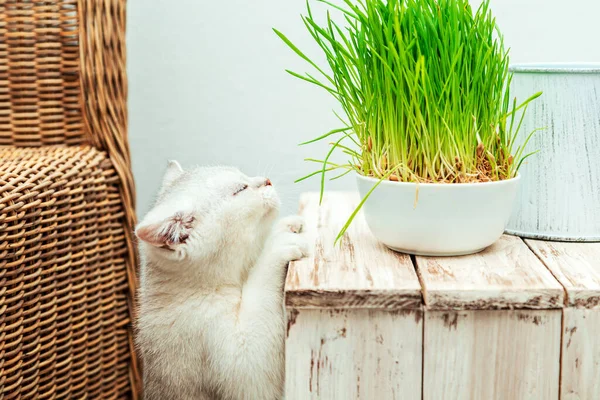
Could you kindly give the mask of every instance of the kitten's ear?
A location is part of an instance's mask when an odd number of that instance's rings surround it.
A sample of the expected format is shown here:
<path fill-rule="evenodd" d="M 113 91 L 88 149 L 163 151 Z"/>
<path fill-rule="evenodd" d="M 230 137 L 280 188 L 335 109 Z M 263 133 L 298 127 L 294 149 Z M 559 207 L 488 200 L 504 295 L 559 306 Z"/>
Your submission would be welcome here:
<path fill-rule="evenodd" d="M 157 247 L 168 248 L 185 243 L 189 236 L 197 220 L 192 213 L 188 213 L 178 212 L 172 216 L 158 223 L 145 224 L 142 222 L 135 232 L 137 237 L 141 240 L 149 244 Z"/>
<path fill-rule="evenodd" d="M 178 162 L 174 160 L 169 160 L 168 162 L 166 171 L 163 178 L 163 186 L 169 184 L 179 177 L 184 171 Z"/>

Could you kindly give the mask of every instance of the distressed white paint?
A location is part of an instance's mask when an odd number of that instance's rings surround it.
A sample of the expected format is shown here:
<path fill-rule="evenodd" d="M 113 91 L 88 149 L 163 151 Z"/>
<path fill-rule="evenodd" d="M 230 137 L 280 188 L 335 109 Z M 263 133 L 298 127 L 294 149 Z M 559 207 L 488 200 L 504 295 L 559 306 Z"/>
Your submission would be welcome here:
<path fill-rule="evenodd" d="M 417 269 L 421 280 L 426 310 L 424 328 L 424 341 L 423 400 L 513 399 L 558 399 L 561 331 L 561 310 L 564 300 L 564 289 L 520 238 L 506 235 L 481 253 L 462 257 L 416 257 Z"/>
<path fill-rule="evenodd" d="M 561 383 L 561 400 L 569 400 L 600 399 L 600 342 L 599 338 L 600 326 L 600 310 L 592 310 L 568 308 L 564 312 L 564 324 L 562 350 Z"/>
<path fill-rule="evenodd" d="M 534 128 L 547 128 L 534 135 L 527 147 L 526 152 L 539 150 L 538 154 L 531 156 L 521 169 L 522 180 L 514 211 L 507 230 L 520 236 L 543 239 L 554 239 L 578 241 L 600 241 L 600 65 L 579 66 L 562 64 L 553 66 L 541 65 L 536 68 L 520 67 L 515 70 L 511 94 L 522 100 L 539 91 L 544 91 L 543 95 L 529 106 L 518 141 L 522 141 Z"/>
<path fill-rule="evenodd" d="M 410 257 L 393 252 L 375 240 L 366 226 L 363 216 L 359 215 L 338 246 L 334 246 L 334 238 L 360 200 L 357 194 L 339 193 L 327 193 L 320 208 L 318 194 L 314 193 L 302 196 L 299 213 L 306 218 L 306 232 L 313 244 L 312 254 L 307 258 L 290 264 L 285 287 L 288 320 L 286 342 L 286 400 L 322 399 L 383 399 L 416 400 L 421 398 L 423 316 L 421 288 Z"/>
<path fill-rule="evenodd" d="M 286 282 L 286 301 L 288 317 L 286 344 L 286 391 L 288 399 L 420 399 L 516 399 L 557 399 L 559 395 L 559 372 L 562 368 L 562 399 L 599 398 L 600 344 L 595 335 L 600 328 L 599 244 L 526 241 L 506 235 L 482 253 L 461 257 L 416 257 L 419 282 L 409 257 L 391 252 L 372 237 L 361 215 L 345 237 L 340 247 L 333 247 L 333 239 L 359 199 L 354 193 L 328 193 L 319 209 L 317 194 L 308 194 L 302 197 L 301 212 L 307 220 L 307 233 L 314 243 L 313 256 L 290 265 Z M 560 329 L 563 305 L 574 306 L 564 309 L 565 330 Z M 421 291 L 424 295 L 425 309 L 421 309 Z M 559 362 L 562 347 L 563 363 Z"/>
<path fill-rule="evenodd" d="M 421 400 L 421 390 L 423 321 L 421 310 L 388 311 L 384 310 L 288 310 L 288 331 L 286 343 L 286 400 L 300 400 L 315 399 L 338 400 L 358 399 Z"/>
<path fill-rule="evenodd" d="M 298 308 L 326 308 L 330 307 L 347 308 L 417 308 L 421 306 L 421 287 L 409 256 L 391 251 L 374 238 L 366 226 L 362 212 L 358 216 L 339 244 L 334 246 L 335 237 L 359 202 L 359 197 L 355 194 L 332 192 L 326 194 L 320 207 L 318 193 L 303 194 L 300 204 L 300 214 L 306 218 L 306 230 L 313 248 L 309 257 L 290 263 L 285 288 L 286 306 Z"/>
<path fill-rule="evenodd" d="M 431 311 L 426 313 L 424 339 L 423 400 L 495 400 L 558 399 L 559 383 L 561 310 L 524 310 L 502 311 Z"/>
<path fill-rule="evenodd" d="M 564 300 L 564 292 L 561 286 L 547 269 L 535 256 L 519 237 L 504 235 L 494 244 L 480 253 L 461 257 L 416 257 L 417 269 L 422 281 L 424 301 L 429 309 L 447 310 L 452 309 L 472 309 L 476 310 L 493 309 L 512 309 L 516 308 L 537 309 L 561 308 Z"/>
<path fill-rule="evenodd" d="M 578 243 L 550 242 L 534 240 L 525 240 L 529 246 L 548 267 L 564 287 L 567 295 L 566 308 L 564 309 L 563 324 L 561 379 L 561 400 L 600 399 L 600 342 L 599 338 L 600 326 L 600 243 Z"/>
<path fill-rule="evenodd" d="M 527 239 L 526 243 L 549 269 L 565 289 L 567 296 L 566 304 L 570 307 L 593 308 L 598 308 L 600 313 L 600 243 L 584 243 L 552 242 Z"/>

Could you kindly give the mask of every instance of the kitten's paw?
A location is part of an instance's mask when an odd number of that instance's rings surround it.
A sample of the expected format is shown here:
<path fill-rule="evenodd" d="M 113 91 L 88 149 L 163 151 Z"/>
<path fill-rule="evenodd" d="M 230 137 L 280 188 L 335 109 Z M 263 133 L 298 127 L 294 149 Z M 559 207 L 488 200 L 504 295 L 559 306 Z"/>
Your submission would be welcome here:
<path fill-rule="evenodd" d="M 309 246 L 307 237 L 303 232 L 305 222 L 303 217 L 295 215 L 283 218 L 276 223 L 275 230 L 273 246 L 278 257 L 286 266 L 288 262 L 301 259 L 309 254 Z"/>
<path fill-rule="evenodd" d="M 300 216 L 295 215 L 289 216 L 284 218 L 279 221 L 278 228 L 284 232 L 301 233 L 304 227 L 304 218 Z"/>
<path fill-rule="evenodd" d="M 308 242 L 305 236 L 301 235 L 293 234 L 295 240 L 289 242 L 287 246 L 284 249 L 284 260 L 287 262 L 291 261 L 295 261 L 305 257 L 309 255 L 309 249 Z"/>
<path fill-rule="evenodd" d="M 305 234 L 292 233 L 291 230 L 278 235 L 275 247 L 280 259 L 286 264 L 290 261 L 298 260 L 308 255 L 309 253 L 309 244 Z"/>

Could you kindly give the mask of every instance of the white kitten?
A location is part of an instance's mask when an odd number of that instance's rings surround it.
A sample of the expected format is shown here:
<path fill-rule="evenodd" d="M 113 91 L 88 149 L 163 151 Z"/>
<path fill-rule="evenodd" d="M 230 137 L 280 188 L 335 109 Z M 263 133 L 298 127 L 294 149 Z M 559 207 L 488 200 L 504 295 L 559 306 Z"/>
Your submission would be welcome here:
<path fill-rule="evenodd" d="M 273 225 L 280 202 L 270 180 L 261 177 L 250 178 L 233 168 L 199 168 L 184 172 L 176 162 L 170 162 L 155 206 L 137 227 L 136 234 L 140 240 L 141 268 L 140 308 L 137 340 L 144 362 L 145 400 L 230 399 L 267 400 L 283 398 L 284 361 L 283 283 L 288 262 L 303 257 L 307 248 L 305 238 L 300 234 L 302 223 L 301 217 L 289 217 Z"/>

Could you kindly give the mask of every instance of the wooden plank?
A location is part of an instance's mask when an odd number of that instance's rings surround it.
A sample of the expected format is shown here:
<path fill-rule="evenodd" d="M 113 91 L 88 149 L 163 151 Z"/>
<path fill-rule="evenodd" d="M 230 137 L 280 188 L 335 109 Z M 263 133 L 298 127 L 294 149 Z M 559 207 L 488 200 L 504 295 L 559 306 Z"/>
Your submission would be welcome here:
<path fill-rule="evenodd" d="M 409 256 L 391 251 L 376 240 L 370 232 L 361 212 L 357 217 L 338 245 L 334 246 L 335 237 L 359 202 L 358 194 L 338 193 L 326 193 L 320 208 L 318 193 L 302 195 L 299 213 L 306 218 L 306 229 L 313 247 L 310 256 L 299 261 L 290 263 L 285 286 L 286 306 L 298 308 L 384 308 L 390 309 L 407 308 L 420 308 L 422 302 L 421 287 Z"/>
<path fill-rule="evenodd" d="M 362 399 L 382 399 L 421 400 L 422 350 L 423 329 L 422 310 L 319 310 L 288 310 L 288 328 L 286 344 L 286 400 L 324 399 L 333 400 Z"/>
<path fill-rule="evenodd" d="M 458 257 L 416 257 L 417 269 L 422 282 L 424 300 L 428 309 L 444 310 L 479 309 L 545 309 L 562 307 L 564 299 L 564 289 L 519 237 L 504 235 L 494 244 L 482 252 L 473 255 Z"/>
<path fill-rule="evenodd" d="M 588 399 L 600 399 L 600 342 L 599 338 L 600 326 L 600 310 L 591 310 L 568 308 L 564 310 L 561 376 L 561 400 Z"/>
<path fill-rule="evenodd" d="M 567 305 L 572 307 L 591 308 L 600 308 L 600 243 L 551 242 L 526 239 L 526 243 L 549 269 L 566 290 L 567 296 Z"/>
<path fill-rule="evenodd" d="M 566 292 L 566 302 L 567 308 L 564 309 L 561 369 L 561 399 L 565 400 L 580 399 L 600 399 L 600 342 L 597 337 L 600 330 L 600 243 L 551 242 L 527 239 L 526 243 L 544 263 L 563 286 Z"/>
<path fill-rule="evenodd" d="M 495 310 L 491 311 L 427 311 L 425 318 L 424 345 L 423 400 L 480 400 L 558 399 L 561 331 L 561 310 Z"/>

